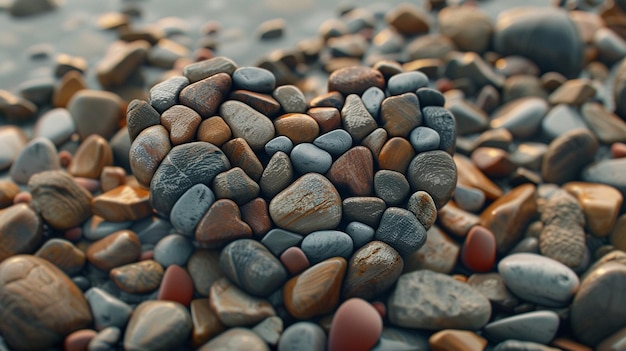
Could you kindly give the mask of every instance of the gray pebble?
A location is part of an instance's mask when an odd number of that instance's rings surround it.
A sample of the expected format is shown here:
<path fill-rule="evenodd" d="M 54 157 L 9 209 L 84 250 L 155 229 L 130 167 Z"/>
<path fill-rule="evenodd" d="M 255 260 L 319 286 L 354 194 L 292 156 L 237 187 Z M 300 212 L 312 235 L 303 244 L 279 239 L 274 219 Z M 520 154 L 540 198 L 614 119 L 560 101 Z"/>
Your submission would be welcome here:
<path fill-rule="evenodd" d="M 80 275 L 78 276 L 73 276 L 71 279 L 76 285 L 80 290 L 84 292 L 91 288 L 91 282 L 87 277 Z"/>
<path fill-rule="evenodd" d="M 295 170 L 301 174 L 310 173 L 315 173 L 326 174 L 332 163 L 332 158 L 330 154 L 324 150 L 310 143 L 303 143 L 295 146 L 291 153 L 291 160 Z"/>
<path fill-rule="evenodd" d="M 561 349 L 551 347 L 538 343 L 526 341 L 512 340 L 506 340 L 496 345 L 493 349 L 493 351 L 560 351 Z"/>
<path fill-rule="evenodd" d="M 154 245 L 170 233 L 174 229 L 169 221 L 156 216 L 153 216 L 136 222 L 129 228 L 136 233 L 139 238 L 142 245 Z"/>
<path fill-rule="evenodd" d="M 440 147 L 438 147 L 452 155 L 454 151 L 456 142 L 456 121 L 452 113 L 443 107 L 431 106 L 422 109 L 424 125 L 436 131 L 440 137 Z"/>
<path fill-rule="evenodd" d="M 445 97 L 442 93 L 435 89 L 425 87 L 417 89 L 416 93 L 421 107 L 423 108 L 429 106 L 438 106 L 443 107 L 445 104 Z"/>
<path fill-rule="evenodd" d="M 190 83 L 186 76 L 175 76 L 157 84 L 150 89 L 149 94 L 149 100 L 151 105 L 160 113 L 179 103 L 178 97 L 180 92 L 184 88 Z"/>
<path fill-rule="evenodd" d="M 147 102 L 143 100 L 133 99 L 128 105 L 126 113 L 127 129 L 132 141 L 145 129 L 151 126 L 160 124 L 160 114 Z"/>
<path fill-rule="evenodd" d="M 348 223 L 345 229 L 346 232 L 352 239 L 355 251 L 367 243 L 373 240 L 376 231 L 372 227 L 360 222 L 353 221 L 353 222 Z"/>
<path fill-rule="evenodd" d="M 85 292 L 85 297 L 88 302 L 94 318 L 94 325 L 96 330 L 102 330 L 109 327 L 113 327 L 124 328 L 133 310 L 129 305 L 101 289 L 96 287 L 94 287 Z"/>
<path fill-rule="evenodd" d="M 40 117 L 35 125 L 33 133 L 33 138 L 42 137 L 48 139 L 58 146 L 67 141 L 76 130 L 75 124 L 68 110 L 64 108 L 55 108 L 45 113 Z"/>
<path fill-rule="evenodd" d="M 266 153 L 270 156 L 279 151 L 281 151 L 289 155 L 293 148 L 293 142 L 286 136 L 279 136 L 272 139 L 265 144 L 264 148 Z"/>
<path fill-rule="evenodd" d="M 348 260 L 353 251 L 353 243 L 351 237 L 347 234 L 343 232 L 335 230 L 322 230 L 310 233 L 302 240 L 301 247 L 302 250 L 306 255 L 311 265 L 314 265 L 329 258 L 340 256 Z"/>
<path fill-rule="evenodd" d="M 322 351 L 326 350 L 327 342 L 326 334 L 320 326 L 314 323 L 304 321 L 295 323 L 288 327 L 282 334 L 278 344 L 278 351 Z"/>
<path fill-rule="evenodd" d="M 172 265 L 185 266 L 190 256 L 195 250 L 194 246 L 190 239 L 178 234 L 170 234 L 159 241 L 154 248 L 154 260 L 161 264 L 165 268 Z"/>
<path fill-rule="evenodd" d="M 379 87 L 373 86 L 366 90 L 363 94 L 361 98 L 366 109 L 375 119 L 379 118 L 380 109 L 382 102 L 385 98 L 385 93 Z"/>
<path fill-rule="evenodd" d="M 102 330 L 89 342 L 88 349 L 90 351 L 115 351 L 118 349 L 117 345 L 121 338 L 122 334 L 120 328 L 114 327 L 109 327 Z"/>
<path fill-rule="evenodd" d="M 405 72 L 397 74 L 388 79 L 387 85 L 387 89 L 391 95 L 398 95 L 409 92 L 416 92 L 420 88 L 427 87 L 429 83 L 429 79 L 424 73 L 417 71 L 413 71 L 409 72 Z"/>
<path fill-rule="evenodd" d="M 133 223 L 132 221 L 120 222 L 99 221 L 99 220 L 94 221 L 94 217 L 92 216 L 84 223 L 83 228 L 83 236 L 87 239 L 93 241 L 99 240 L 119 230 L 128 229 Z"/>
<path fill-rule="evenodd" d="M 283 331 L 283 322 L 281 318 L 277 316 L 272 316 L 265 319 L 251 329 L 254 332 L 266 342 L 270 345 L 276 345 Z"/>
<path fill-rule="evenodd" d="M 439 150 L 423 152 L 414 157 L 409 166 L 407 172 L 407 177 L 410 184 L 414 191 L 421 190 L 427 191 L 433 199 L 438 209 L 444 206 L 451 198 L 457 182 L 457 174 L 455 162 L 449 154 Z"/>
<path fill-rule="evenodd" d="M 381 219 L 380 224 L 375 234 L 375 240 L 379 240 L 388 244 L 397 250 L 403 257 L 407 257 L 423 246 L 426 240 L 426 230 L 418 220 L 414 214 L 408 210 L 396 207 L 390 207 L 385 210 Z"/>
<path fill-rule="evenodd" d="M 373 227 L 377 227 L 383 213 L 387 207 L 384 201 L 377 197 L 349 197 L 343 200 L 342 207 L 343 216 L 346 221 L 354 221 L 361 222 Z"/>
<path fill-rule="evenodd" d="M 302 91 L 297 87 L 293 85 L 283 85 L 278 87 L 273 91 L 272 95 L 280 104 L 282 108 L 285 113 L 305 113 L 308 107 L 307 104 L 306 99 Z"/>
<path fill-rule="evenodd" d="M 428 127 L 420 126 L 412 130 L 409 136 L 409 140 L 417 153 L 438 149 L 440 144 L 440 137 L 438 133 L 434 130 Z"/>
<path fill-rule="evenodd" d="M 457 185 L 454 194 L 454 199 L 456 204 L 461 208 L 467 211 L 472 212 L 477 212 L 484 206 L 486 197 L 484 192 L 479 189 L 468 187 L 458 184 Z"/>
<path fill-rule="evenodd" d="M 548 111 L 549 106 L 546 100 L 538 97 L 523 97 L 510 102 L 502 106 L 492 117 L 490 121 L 490 125 L 492 129 L 500 128 L 504 128 L 510 131 L 513 136 L 517 138 L 527 138 L 535 135 L 539 128 L 542 120 Z"/>
<path fill-rule="evenodd" d="M 552 341 L 558 330 L 560 322 L 559 316 L 556 312 L 550 311 L 535 311 L 524 313 L 497 320 L 484 326 L 484 334 L 490 341 L 499 342 L 512 339 L 534 342 L 542 344 L 546 344 Z"/>
<path fill-rule="evenodd" d="M 37 173 L 49 170 L 59 170 L 61 167 L 56 147 L 49 139 L 39 137 L 31 140 L 22 150 L 13 163 L 10 169 L 11 178 L 18 184 L 27 184 L 31 176 Z"/>
<path fill-rule="evenodd" d="M 276 85 L 276 78 L 269 70 L 257 67 L 242 67 L 235 70 L 232 75 L 233 84 L 236 89 L 242 89 L 262 93 L 271 93 Z"/>
<path fill-rule="evenodd" d="M 173 206 L 170 216 L 170 222 L 179 233 L 188 236 L 193 236 L 198 224 L 216 198 L 212 190 L 204 184 L 196 184 L 184 193 Z"/>
<path fill-rule="evenodd" d="M 361 141 L 369 134 L 375 130 L 378 126 L 376 121 L 364 106 L 363 102 L 359 96 L 355 94 L 351 94 L 346 97 L 344 105 L 341 111 L 341 118 L 343 126 L 356 141 Z"/>
<path fill-rule="evenodd" d="M 541 123 L 543 133 L 551 140 L 571 130 L 580 128 L 587 129 L 588 128 L 577 108 L 564 104 L 559 104 L 551 109 L 544 118 Z"/>
<path fill-rule="evenodd" d="M 274 228 L 269 231 L 263 238 L 260 242 L 263 244 L 277 257 L 281 255 L 283 251 L 290 247 L 294 246 L 299 245 L 303 238 L 303 236 L 283 229 L 278 228 Z"/>
<path fill-rule="evenodd" d="M 217 175 L 213 181 L 212 186 L 216 197 L 220 199 L 230 199 L 234 201 L 239 205 L 243 205 L 257 197 L 260 191 L 259 185 L 246 174 L 244 170 L 239 167 L 235 167 Z"/>
<path fill-rule="evenodd" d="M 609 159 L 600 161 L 592 164 L 583 170 L 582 175 L 583 181 L 600 183 L 612 186 L 616 188 L 626 197 L 626 177 L 623 175 L 626 174 L 626 158 L 618 158 L 616 159 Z"/>
<path fill-rule="evenodd" d="M 280 151 L 273 155 L 264 170 L 259 183 L 260 188 L 262 193 L 269 198 L 273 198 L 277 194 L 286 188 L 292 183 L 294 176 L 293 166 L 289 157 L 284 152 Z"/>
<path fill-rule="evenodd" d="M 36 78 L 25 81 L 19 85 L 19 95 L 20 95 L 27 100 L 39 106 L 44 105 L 50 103 L 52 97 L 55 84 L 55 80 L 51 77 L 44 77 L 40 78 Z"/>
<path fill-rule="evenodd" d="M 352 145 L 352 138 L 348 132 L 343 129 L 335 129 L 320 136 L 316 138 L 313 142 L 314 145 L 326 151 L 332 155 L 332 156 L 337 157 L 346 152 Z"/>
<path fill-rule="evenodd" d="M 374 176 L 374 188 L 376 196 L 377 196 L 384 200 L 388 206 L 398 206 L 403 203 L 405 199 L 409 196 L 411 188 L 407 179 L 402 173 L 390 170 L 378 170 Z"/>

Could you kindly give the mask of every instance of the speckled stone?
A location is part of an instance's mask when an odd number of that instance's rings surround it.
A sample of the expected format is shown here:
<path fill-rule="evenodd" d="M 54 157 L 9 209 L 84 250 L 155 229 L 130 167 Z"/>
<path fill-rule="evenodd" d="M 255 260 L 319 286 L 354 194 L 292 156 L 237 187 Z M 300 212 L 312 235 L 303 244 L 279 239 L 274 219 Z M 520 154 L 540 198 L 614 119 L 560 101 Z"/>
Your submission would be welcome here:
<path fill-rule="evenodd" d="M 352 137 L 356 141 L 361 141 L 370 133 L 378 127 L 376 121 L 369 113 L 363 103 L 363 102 L 359 96 L 355 94 L 352 94 L 347 96 L 345 103 L 341 111 L 341 119 L 343 127 Z"/>
<path fill-rule="evenodd" d="M 348 268 L 343 286 L 342 295 L 345 298 L 358 297 L 365 299 L 372 299 L 388 290 L 396 281 L 401 274 L 404 267 L 404 261 L 397 251 L 390 246 L 380 241 L 371 241 L 356 251 L 348 261 Z"/>
<path fill-rule="evenodd" d="M 426 231 L 413 213 L 405 209 L 394 207 L 390 207 L 385 210 L 383 214 L 379 225 L 375 235 L 375 239 L 385 242 L 397 250 L 401 255 L 405 257 L 410 255 L 423 246 L 426 240 Z"/>
<path fill-rule="evenodd" d="M 125 350 L 134 351 L 138 351 L 148 349 L 158 351 L 170 350 L 182 347 L 191 331 L 193 326 L 191 318 L 186 308 L 182 305 L 178 303 L 169 301 L 146 301 L 137 306 L 130 319 L 124 335 L 123 345 Z"/>

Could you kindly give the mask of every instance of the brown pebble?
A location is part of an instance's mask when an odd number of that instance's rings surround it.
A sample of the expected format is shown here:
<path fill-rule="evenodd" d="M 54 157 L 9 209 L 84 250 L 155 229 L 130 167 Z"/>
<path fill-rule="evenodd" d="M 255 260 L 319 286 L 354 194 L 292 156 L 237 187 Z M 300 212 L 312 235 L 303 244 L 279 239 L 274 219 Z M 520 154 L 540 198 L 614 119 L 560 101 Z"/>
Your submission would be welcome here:
<path fill-rule="evenodd" d="M 235 202 L 229 199 L 219 199 L 213 203 L 197 225 L 195 236 L 196 240 L 201 247 L 212 248 L 221 247 L 236 239 L 249 238 L 252 236 L 252 230 L 249 225 L 242 221 L 239 208 Z"/>
<path fill-rule="evenodd" d="M 345 189 L 353 196 L 367 196 L 371 194 L 373 190 L 374 161 L 370 150 L 363 146 L 357 146 L 347 151 L 334 161 L 326 175 L 329 180 L 340 190 Z"/>
<path fill-rule="evenodd" d="M 430 21 L 426 12 L 414 5 L 409 3 L 402 3 L 394 8 L 385 15 L 385 21 L 400 33 L 406 35 L 411 35 L 423 33 L 427 33 L 429 30 L 429 23 Z"/>
<path fill-rule="evenodd" d="M 17 184 L 10 180 L 2 180 L 0 183 L 0 209 L 5 208 L 9 206 L 14 203 L 14 197 L 20 193 L 20 189 Z M 30 197 L 28 201 L 30 203 Z"/>
<path fill-rule="evenodd" d="M 333 107 L 313 107 L 308 110 L 307 113 L 310 116 L 319 124 L 320 134 L 326 133 L 330 131 L 341 127 L 341 117 L 340 113 L 338 109 Z"/>
<path fill-rule="evenodd" d="M 351 66 L 333 71 L 328 79 L 328 92 L 337 91 L 346 96 L 352 94 L 362 95 L 364 91 L 373 86 L 384 89 L 385 85 L 385 81 L 380 71 L 364 66 Z"/>
<path fill-rule="evenodd" d="M 576 197 L 581 206 L 585 216 L 586 226 L 589 233 L 596 236 L 603 237 L 608 236 L 614 227 L 621 209 L 623 201 L 623 195 L 616 189 L 610 186 L 603 184 L 580 182 L 570 182 L 563 185 L 563 189 Z"/>
<path fill-rule="evenodd" d="M 505 177 L 510 175 L 516 168 L 516 166 L 509 158 L 508 152 L 502 149 L 490 147 L 479 147 L 472 152 L 471 157 L 472 160 L 479 170 L 492 177 Z"/>
<path fill-rule="evenodd" d="M 64 272 L 69 276 L 73 276 L 82 270 L 85 263 L 85 255 L 82 251 L 69 241 L 57 238 L 53 238 L 45 242 L 45 243 L 35 254 L 35 256 L 42 258 L 52 263 Z"/>
<path fill-rule="evenodd" d="M 168 131 L 162 125 L 155 125 L 147 128 L 142 131 L 131 144 L 129 152 L 129 159 L 130 167 L 137 180 L 142 186 L 149 187 L 152 178 L 161 162 L 163 161 L 171 149 L 171 144 Z"/>
<path fill-rule="evenodd" d="M 575 129 L 561 135 L 553 140 L 549 145 L 542 162 L 541 173 L 544 182 L 561 184 L 576 178 L 583 167 L 593 161 L 598 147 L 598 142 L 595 136 L 589 131 L 585 129 Z"/>
<path fill-rule="evenodd" d="M 152 214 L 152 209 L 149 200 L 150 195 L 148 190 L 128 185 L 122 185 L 107 192 L 97 196 L 93 199 L 92 204 L 93 213 L 104 218 L 106 220 L 114 222 L 132 221 L 144 218 Z"/>
<path fill-rule="evenodd" d="M 229 94 L 229 99 L 233 100 L 237 100 L 242 102 L 250 106 L 259 112 L 271 118 L 275 117 L 280 113 L 281 105 L 271 95 L 245 90 L 235 90 Z"/>
<path fill-rule="evenodd" d="M 224 143 L 221 149 L 229 160 L 232 167 L 239 167 L 245 171 L 248 176 L 258 183 L 263 173 L 263 166 L 254 152 L 246 141 L 242 138 L 236 138 Z"/>
<path fill-rule="evenodd" d="M 405 173 L 409 164 L 415 155 L 415 151 L 411 143 L 407 139 L 400 137 L 393 137 L 384 144 L 378 156 L 378 164 L 381 169 L 387 169 L 396 171 L 401 173 Z"/>
<path fill-rule="evenodd" d="M 472 331 L 445 329 L 433 334 L 428 340 L 429 345 L 433 351 L 483 351 L 487 345 L 487 340 Z"/>
<path fill-rule="evenodd" d="M 228 125 L 221 117 L 217 116 L 213 116 L 201 122 L 197 130 L 197 140 L 203 141 L 211 143 L 219 147 L 220 146 L 230 140 L 232 133 Z"/>
<path fill-rule="evenodd" d="M 272 228 L 272 224 L 268 209 L 268 205 L 265 199 L 258 197 L 240 207 L 242 220 L 248 224 L 252 230 L 253 236 L 257 238 L 261 238 Z"/>
<path fill-rule="evenodd" d="M 98 81 L 103 88 L 108 89 L 122 85 L 129 80 L 132 75 L 136 73 L 140 66 L 145 62 L 150 46 L 148 42 L 141 40 L 137 40 L 129 43 L 119 41 L 112 43 L 103 59 L 98 64 L 96 68 Z"/>
<path fill-rule="evenodd" d="M 494 183 L 481 171 L 474 165 L 470 159 L 457 153 L 453 158 L 457 169 L 458 178 L 458 182 L 468 187 L 479 189 L 484 192 L 489 199 L 495 200 L 502 196 L 503 191 Z"/>
<path fill-rule="evenodd" d="M 200 115 L 190 108 L 182 105 L 175 105 L 161 113 L 161 124 L 168 130 L 171 143 L 174 146 L 192 141 L 196 135 L 196 131 L 201 122 L 201 118 Z"/>
<path fill-rule="evenodd" d="M 312 99 L 309 104 L 311 108 L 322 107 L 331 107 L 340 110 L 342 109 L 345 101 L 345 98 L 340 91 L 329 91 L 328 93 L 317 96 Z"/>
<path fill-rule="evenodd" d="M 120 230 L 95 242 L 89 246 L 86 252 L 87 260 L 96 267 L 102 270 L 107 271 L 120 266 L 138 261 L 141 251 L 141 246 L 138 236 L 133 232 L 129 230 Z"/>
<path fill-rule="evenodd" d="M 381 120 L 384 128 L 390 137 L 402 137 L 407 138 L 412 130 L 422 124 L 422 115 L 419 106 L 419 102 L 415 93 L 406 93 L 401 95 L 391 96 L 383 100 L 380 108 Z"/>
<path fill-rule="evenodd" d="M 208 118 L 212 116 L 217 112 L 219 107 L 226 97 L 231 89 L 232 81 L 231 76 L 225 73 L 219 73 L 212 76 L 188 85 L 180 92 L 179 99 L 182 104 L 191 108 L 197 112 L 203 118 Z"/>
<path fill-rule="evenodd" d="M 14 255 L 21 254 L 30 254 L 39 246 L 42 239 L 43 231 L 43 224 L 41 219 L 27 204 L 16 204 L 5 209 L 0 212 L 0 242 L 3 242 L 0 246 L 0 262 Z"/>
<path fill-rule="evenodd" d="M 209 300 L 208 298 L 192 299 L 190 306 L 190 311 L 193 324 L 191 339 L 192 345 L 194 348 L 198 348 L 226 329 L 217 317 L 215 313 L 211 310 Z"/>
<path fill-rule="evenodd" d="M 274 124 L 277 135 L 287 136 L 294 144 L 309 142 L 311 142 L 319 135 L 320 129 L 318 124 L 314 118 L 308 115 L 299 113 L 290 113 L 281 116 L 274 120 Z"/>
<path fill-rule="evenodd" d="M 95 179 L 99 179 L 103 168 L 107 166 L 113 165 L 113 152 L 107 140 L 100 136 L 94 134 L 86 138 L 81 144 L 77 150 L 68 168 L 68 172 L 75 177 L 82 177 Z"/>
<path fill-rule="evenodd" d="M 100 179 L 101 191 L 106 192 L 126 183 L 126 179 L 127 175 L 125 170 L 121 167 L 115 166 L 105 166 L 102 170 L 100 175 Z"/>
<path fill-rule="evenodd" d="M 77 71 L 73 70 L 64 74 L 53 90 L 52 101 L 52 105 L 55 107 L 66 107 L 68 103 L 75 93 L 79 91 L 87 88 L 87 84 L 83 75 Z"/>
<path fill-rule="evenodd" d="M 89 329 L 80 329 L 69 334 L 65 339 L 63 344 L 64 348 L 64 351 L 87 351 L 89 344 L 94 337 L 98 334 L 95 330 Z"/>
<path fill-rule="evenodd" d="M 114 282 L 117 287 L 123 291 L 133 294 L 139 294 L 152 292 L 158 288 L 161 282 L 164 272 L 163 267 L 157 262 L 151 259 L 125 265 L 112 269 L 109 274 L 110 279 Z"/>

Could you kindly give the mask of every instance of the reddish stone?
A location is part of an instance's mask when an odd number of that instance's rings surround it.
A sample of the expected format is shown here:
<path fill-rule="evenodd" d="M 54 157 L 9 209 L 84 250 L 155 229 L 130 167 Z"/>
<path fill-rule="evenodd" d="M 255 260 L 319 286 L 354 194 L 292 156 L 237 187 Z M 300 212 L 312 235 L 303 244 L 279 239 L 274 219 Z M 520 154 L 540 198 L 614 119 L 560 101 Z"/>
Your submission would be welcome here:
<path fill-rule="evenodd" d="M 296 275 L 302 272 L 307 269 L 310 265 L 308 259 L 302 250 L 298 247 L 293 246 L 287 249 L 281 254 L 280 259 L 283 264 L 291 275 Z"/>
<path fill-rule="evenodd" d="M 345 350 L 358 351 L 368 351 L 378 342 L 383 328 L 382 318 L 376 308 L 363 299 L 357 298 L 353 298 L 344 302 L 337 310 L 333 318 L 329 334 L 328 343 L 328 351 L 341 351 Z"/>
<path fill-rule="evenodd" d="M 64 238 L 70 241 L 75 242 L 79 241 L 82 237 L 82 228 L 80 227 L 75 227 L 69 229 L 64 232 Z"/>
<path fill-rule="evenodd" d="M 138 260 L 141 254 L 141 244 L 137 235 L 133 232 L 129 230 L 120 230 L 97 241 L 90 245 L 86 253 L 87 260 L 96 267 L 102 270 L 108 271 L 116 267 L 135 262 Z"/>
<path fill-rule="evenodd" d="M 619 158 L 626 157 L 626 144 L 624 143 L 616 142 L 611 145 L 611 154 L 613 158 Z"/>
<path fill-rule="evenodd" d="M 381 317 L 382 318 L 384 319 L 386 315 L 387 311 L 386 306 L 383 302 L 379 301 L 375 301 L 370 304 L 377 310 L 377 311 Z"/>
<path fill-rule="evenodd" d="M 64 341 L 64 351 L 88 351 L 88 346 L 91 341 L 97 334 L 96 330 L 86 329 L 82 329 L 73 332 L 66 337 Z"/>
<path fill-rule="evenodd" d="M 411 143 L 403 137 L 395 137 L 388 140 L 383 146 L 379 154 L 378 159 L 379 167 L 382 169 L 386 169 L 393 170 L 398 172 L 405 173 L 409 164 L 415 155 L 414 149 Z"/>
<path fill-rule="evenodd" d="M 200 114 L 202 118 L 208 118 L 214 115 L 230 90 L 232 83 L 230 75 L 223 73 L 219 73 L 189 85 L 180 92 L 179 97 L 181 103 L 193 109 Z"/>
<path fill-rule="evenodd" d="M 470 230 L 465 239 L 465 242 L 461 251 L 461 261 L 466 267 L 475 272 L 489 272 L 493 267 L 496 257 L 496 241 L 492 232 L 486 228 L 479 226 L 473 226 Z"/>
<path fill-rule="evenodd" d="M 230 93 L 229 99 L 234 100 L 240 101 L 250 106 L 256 110 L 267 116 L 271 118 L 275 117 L 280 112 L 281 106 L 278 101 L 277 101 L 270 95 L 260 93 L 246 90 L 236 90 Z"/>
<path fill-rule="evenodd" d="M 221 247 L 234 240 L 244 238 L 250 238 L 252 235 L 252 230 L 249 225 L 242 221 L 239 208 L 234 201 L 227 199 L 220 199 L 214 202 L 198 224 L 195 235 L 197 241 L 202 247 L 211 248 Z"/>
<path fill-rule="evenodd" d="M 339 189 L 347 189 L 350 194 L 356 196 L 367 196 L 371 194 L 373 189 L 374 167 L 372 154 L 369 149 L 363 146 L 357 146 L 352 148 L 339 157 L 332 165 L 327 174 L 328 179 Z"/>
<path fill-rule="evenodd" d="M 310 116 L 318 123 L 320 129 L 320 133 L 322 134 L 341 127 L 341 117 L 340 113 L 338 109 L 333 107 L 314 107 L 309 109 L 307 113 Z"/>
<path fill-rule="evenodd" d="M 240 207 L 242 220 L 248 224 L 252 230 L 253 235 L 258 238 L 262 238 L 272 227 L 272 223 L 269 214 L 267 202 L 262 198 L 256 198 Z"/>
<path fill-rule="evenodd" d="M 177 265 L 171 265 L 166 269 L 162 279 L 157 298 L 159 300 L 165 300 L 178 302 L 185 306 L 188 306 L 192 300 L 194 291 L 193 282 L 190 276 L 185 269 Z"/>

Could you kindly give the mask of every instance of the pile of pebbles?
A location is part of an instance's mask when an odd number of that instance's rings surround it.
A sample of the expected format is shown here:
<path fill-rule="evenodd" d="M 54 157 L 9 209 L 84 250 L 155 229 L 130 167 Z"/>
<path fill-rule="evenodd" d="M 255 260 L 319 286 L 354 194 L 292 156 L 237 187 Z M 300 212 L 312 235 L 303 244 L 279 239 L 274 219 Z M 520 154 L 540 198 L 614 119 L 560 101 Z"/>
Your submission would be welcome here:
<path fill-rule="evenodd" d="M 429 10 L 405 3 L 379 12 L 366 8 L 344 8 L 340 15 L 321 24 L 319 37 L 259 59 L 257 66 L 241 66 L 227 57 L 215 55 L 214 22 L 197 53 L 167 37 L 169 31 L 134 29 L 127 14 L 107 14 L 100 26 L 119 29 L 120 41 L 114 42 L 95 70 L 101 89 L 90 88 L 85 77 L 86 63 L 78 57 L 57 57 L 56 82 L 26 82 L 17 93 L 0 90 L 0 116 L 14 125 L 0 126 L 0 169 L 7 172 L 0 189 L 0 350 L 400 350 L 621 350 L 626 342 L 626 252 L 626 217 L 623 198 L 626 191 L 626 40 L 626 4 L 609 2 L 563 2 L 565 8 L 514 8 L 501 13 L 495 21 L 476 7 L 431 1 Z M 136 73 L 148 65 L 167 70 L 145 90 Z M 284 23 L 274 21 L 259 38 L 280 37 Z"/>

